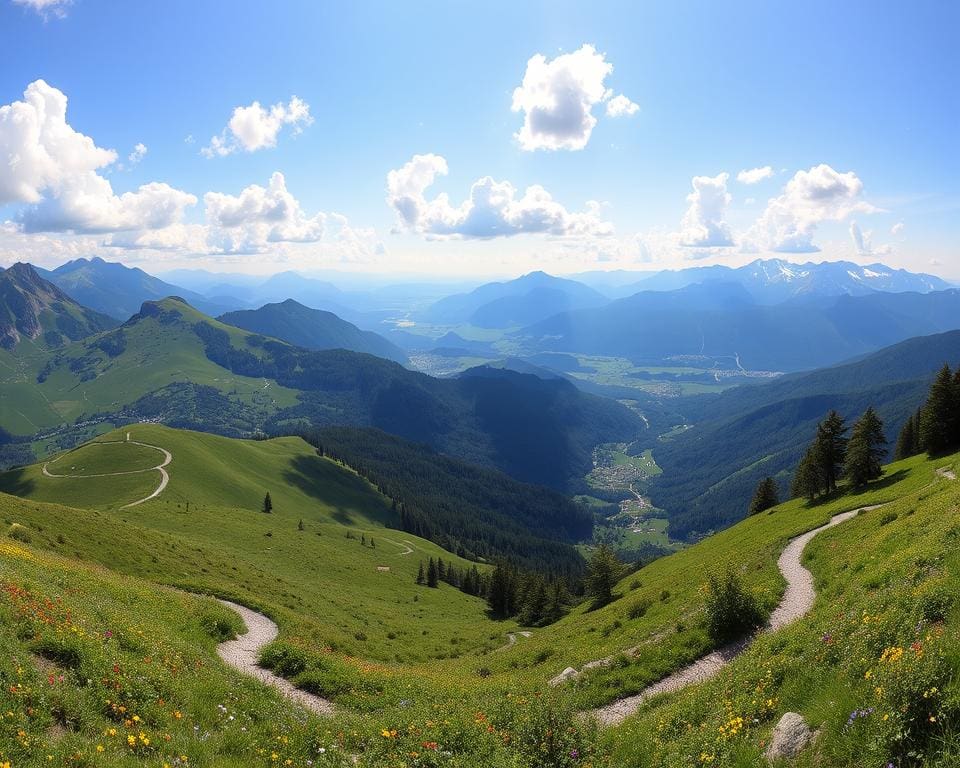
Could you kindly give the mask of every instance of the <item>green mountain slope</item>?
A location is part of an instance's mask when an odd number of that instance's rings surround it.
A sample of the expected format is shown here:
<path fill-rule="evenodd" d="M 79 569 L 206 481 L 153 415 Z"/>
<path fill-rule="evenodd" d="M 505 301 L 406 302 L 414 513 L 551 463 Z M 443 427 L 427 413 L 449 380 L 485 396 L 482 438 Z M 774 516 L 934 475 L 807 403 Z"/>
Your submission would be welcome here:
<path fill-rule="evenodd" d="M 376 333 L 361 330 L 330 312 L 308 308 L 290 298 L 280 303 L 268 304 L 255 310 L 243 310 L 226 313 L 218 318 L 221 322 L 256 333 L 280 339 L 294 345 L 313 350 L 342 349 L 370 354 L 400 363 L 407 363 L 407 356 L 401 349 Z"/>
<path fill-rule="evenodd" d="M 443 584 L 437 591 L 413 585 L 415 561 L 386 545 L 391 532 L 371 524 L 351 528 L 376 541 L 375 549 L 345 537 L 333 506 L 318 498 L 312 506 L 265 515 L 250 509 L 158 499 L 128 511 L 82 510 L 0 496 L 3 519 L 21 525 L 0 541 L 0 672 L 5 675 L 0 704 L 9 715 L 0 722 L 0 758 L 32 768 L 81 753 L 115 766 L 187 755 L 190 764 L 226 766 L 240 758 L 369 768 L 413 762 L 412 753 L 472 768 L 527 768 L 583 764 L 664 768 L 690 764 L 760 766 L 774 726 L 786 711 L 800 712 L 822 734 L 794 763 L 801 766 L 919 765 L 948 768 L 959 756 L 960 692 L 954 673 L 960 638 L 956 507 L 960 486 L 940 470 L 957 470 L 959 454 L 931 461 L 921 456 L 886 467 L 886 476 L 859 494 L 845 494 L 817 506 L 791 501 L 626 576 L 614 589 L 615 601 L 595 611 L 583 604 L 558 623 L 508 644 L 503 633 L 514 627 L 485 619 L 480 603 Z M 731 565 L 766 612 L 779 601 L 785 584 L 775 562 L 789 539 L 841 512 L 879 504 L 813 539 L 804 559 L 819 593 L 809 614 L 780 631 L 764 634 L 712 680 L 651 699 L 622 725 L 597 734 L 573 713 L 643 689 L 714 647 L 705 630 L 706 577 Z M 339 712 L 323 724 L 279 703 L 273 693 L 224 669 L 212 655 L 212 637 L 232 633 L 237 621 L 216 605 L 150 586 L 158 582 L 229 595 L 271 614 L 282 631 L 265 658 L 299 684 L 336 700 Z M 553 690 L 546 684 L 558 671 L 610 657 Z M 156 427 L 139 426 L 153 440 L 191 440 Z M 136 580 L 77 562 L 80 558 L 137 576 Z M 441 552 L 409 536 L 422 554 Z M 283 441 L 262 456 L 289 449 Z"/>
<path fill-rule="evenodd" d="M 29 264 L 18 263 L 0 273 L 0 347 L 6 350 L 13 350 L 22 342 L 30 342 L 42 348 L 54 348 L 113 326 L 114 322 L 109 318 L 80 305 L 55 286 L 41 278 Z"/>
<path fill-rule="evenodd" d="M 904 421 L 924 402 L 933 374 L 945 363 L 960 360 L 960 330 L 911 339 L 850 363 L 805 374 L 788 375 L 766 385 L 738 387 L 720 395 L 689 398 L 676 405 L 692 428 L 667 440 L 650 443 L 664 472 L 653 482 L 652 495 L 655 504 L 670 512 L 672 533 L 679 537 L 722 527 L 744 517 L 754 487 L 765 476 L 777 476 L 785 489 L 798 460 L 815 432 L 817 422 L 833 408 L 852 421 L 872 404 L 885 422 L 888 439 L 893 442 Z"/>
<path fill-rule="evenodd" d="M 0 425 L 15 434 L 30 435 L 46 429 L 49 435 L 40 445 L 47 452 L 69 444 L 78 433 L 88 437 L 90 429 L 137 420 L 160 421 L 170 425 L 242 437 L 264 430 L 274 434 L 292 434 L 307 426 L 346 425 L 373 426 L 468 460 L 500 468 L 517 478 L 561 488 L 590 469 L 590 452 L 596 443 L 633 438 L 643 427 L 641 419 L 619 403 L 582 393 L 565 381 L 546 381 L 509 372 L 478 373 L 451 380 L 438 380 L 374 356 L 341 350 L 309 351 L 210 319 L 175 296 L 159 302 L 148 302 L 124 325 L 34 360 L 5 394 Z"/>
<path fill-rule="evenodd" d="M 185 290 L 146 273 L 140 269 L 95 257 L 90 259 L 78 259 L 68 262 L 49 272 L 45 272 L 44 276 L 80 304 L 122 321 L 126 320 L 138 311 L 143 302 L 160 300 L 173 295 L 181 296 L 195 306 L 208 313 L 219 313 L 227 307 L 199 294 Z"/>

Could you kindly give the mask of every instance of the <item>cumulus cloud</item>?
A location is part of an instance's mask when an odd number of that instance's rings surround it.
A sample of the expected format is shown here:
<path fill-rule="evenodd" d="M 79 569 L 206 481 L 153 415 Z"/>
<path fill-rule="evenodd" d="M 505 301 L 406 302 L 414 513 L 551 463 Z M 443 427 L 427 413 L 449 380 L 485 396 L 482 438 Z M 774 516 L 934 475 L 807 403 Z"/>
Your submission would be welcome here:
<path fill-rule="evenodd" d="M 877 208 L 863 200 L 863 184 L 854 172 L 840 173 L 825 163 L 806 170 L 798 171 L 786 185 L 782 194 L 769 200 L 766 209 L 746 237 L 751 246 L 786 253 L 802 253 L 819 252 L 819 248 L 813 241 L 818 225 L 826 221 L 841 221 L 856 213 L 874 213 Z"/>
<path fill-rule="evenodd" d="M 23 99 L 0 107 L 0 166 L 6 170 L 0 176 L 0 203 L 24 203 L 29 205 L 16 218 L 26 232 L 54 231 L 91 232 L 160 228 L 179 221 L 186 208 L 196 203 L 194 196 L 159 182 L 146 183 L 136 191 L 116 195 L 109 181 L 97 172 L 117 161 L 116 151 L 97 147 L 93 139 L 73 129 L 66 120 L 67 98 L 62 92 L 39 79 L 27 87 Z"/>
<path fill-rule="evenodd" d="M 748 185 L 756 184 L 773 176 L 774 172 L 771 166 L 766 166 L 741 170 L 737 175 L 737 181 L 743 184 Z"/>
<path fill-rule="evenodd" d="M 225 156 L 241 150 L 251 152 L 276 146 L 281 129 L 288 125 L 296 135 L 313 122 L 308 103 L 293 95 L 287 105 L 281 102 L 264 109 L 257 100 L 248 106 L 240 106 L 235 108 L 227 125 L 219 135 L 212 137 L 209 145 L 200 150 L 205 157 Z"/>
<path fill-rule="evenodd" d="M 35 11 L 46 20 L 50 18 L 65 18 L 67 7 L 72 4 L 72 0 L 13 0 L 14 4 L 23 6 L 31 9 Z"/>
<path fill-rule="evenodd" d="M 891 235 L 896 236 L 900 235 L 904 231 L 905 225 L 903 221 L 898 222 L 892 226 L 890 231 Z"/>
<path fill-rule="evenodd" d="M 469 198 L 458 206 L 452 206 L 446 194 L 440 194 L 429 201 L 424 194 L 439 175 L 447 175 L 448 167 L 445 158 L 434 154 L 415 156 L 401 168 L 390 171 L 387 177 L 387 203 L 396 211 L 400 228 L 432 237 L 490 238 L 529 233 L 540 233 L 559 236 L 578 235 L 604 235 L 612 232 L 612 225 L 601 220 L 599 203 L 589 202 L 584 212 L 570 212 L 539 185 L 529 186 L 521 196 L 509 181 L 498 182 L 490 177 L 480 178 L 472 185 Z"/>
<path fill-rule="evenodd" d="M 635 114 L 639 111 L 639 106 L 624 95 L 621 94 L 609 99 L 606 104 L 606 114 L 611 117 L 628 116 Z"/>
<path fill-rule="evenodd" d="M 217 249 L 227 252 L 260 252 L 270 243 L 293 242 L 307 243 L 319 241 L 323 237 L 327 216 L 322 211 L 310 216 L 305 214 L 299 202 L 287 189 L 283 173 L 274 171 L 266 188 L 255 184 L 246 187 L 236 196 L 210 191 L 204 197 L 206 219 L 210 229 L 208 240 Z"/>
<path fill-rule="evenodd" d="M 683 218 L 681 227 L 680 242 L 682 246 L 700 248 L 724 247 L 733 245 L 733 238 L 729 227 L 725 220 L 725 214 L 731 198 L 726 185 L 730 175 L 724 172 L 714 177 L 698 176 L 692 179 L 693 191 L 687 197 L 687 201 L 690 205 Z"/>
<path fill-rule="evenodd" d="M 130 165 L 135 165 L 142 161 L 142 160 L 146 155 L 149 149 L 142 143 L 137 143 L 132 151 L 127 158 Z"/>
<path fill-rule="evenodd" d="M 623 95 L 615 96 L 605 85 L 605 79 L 613 72 L 613 66 L 592 45 L 583 45 L 579 50 L 548 60 L 542 53 L 529 58 L 522 84 L 513 92 L 512 111 L 524 113 L 524 124 L 515 136 L 523 150 L 557 149 L 580 150 L 586 146 L 598 119 L 593 115 L 593 106 L 607 101 L 607 113 L 612 116 L 633 114 L 640 108 Z"/>

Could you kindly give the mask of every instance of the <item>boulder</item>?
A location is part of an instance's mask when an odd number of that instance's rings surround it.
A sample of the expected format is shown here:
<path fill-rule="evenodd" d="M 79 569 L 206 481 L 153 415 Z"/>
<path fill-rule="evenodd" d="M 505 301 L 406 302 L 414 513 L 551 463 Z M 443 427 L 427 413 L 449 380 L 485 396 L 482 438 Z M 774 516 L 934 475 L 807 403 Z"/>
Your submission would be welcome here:
<path fill-rule="evenodd" d="M 555 687 L 563 683 L 576 678 L 580 675 L 577 670 L 571 667 L 568 667 L 555 677 L 548 682 L 551 687 Z"/>
<path fill-rule="evenodd" d="M 782 717 L 774 729 L 770 743 L 765 753 L 768 760 L 787 759 L 796 757 L 810 742 L 815 736 L 801 714 L 787 711 Z"/>

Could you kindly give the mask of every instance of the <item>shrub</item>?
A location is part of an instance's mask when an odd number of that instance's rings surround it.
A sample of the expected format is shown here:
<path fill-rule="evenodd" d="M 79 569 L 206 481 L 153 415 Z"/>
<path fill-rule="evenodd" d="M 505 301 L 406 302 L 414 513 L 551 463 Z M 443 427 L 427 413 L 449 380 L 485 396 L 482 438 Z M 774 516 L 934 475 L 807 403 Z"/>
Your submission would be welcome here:
<path fill-rule="evenodd" d="M 896 520 L 898 516 L 895 512 L 889 511 L 884 513 L 880 519 L 879 525 L 884 526 Z"/>
<path fill-rule="evenodd" d="M 264 648 L 260 656 L 260 664 L 283 677 L 292 677 L 300 674 L 307 668 L 307 661 L 306 654 L 301 650 L 284 643 L 274 643 Z"/>
<path fill-rule="evenodd" d="M 32 539 L 28 529 L 24 526 L 18 523 L 13 523 L 8 530 L 7 536 L 12 539 L 27 544 L 31 543 Z"/>
<path fill-rule="evenodd" d="M 628 610 L 628 619 L 638 619 L 644 616 L 652 605 L 652 600 L 648 597 L 642 597 L 633 602 L 633 603 Z"/>
<path fill-rule="evenodd" d="M 728 642 L 742 636 L 761 624 L 762 618 L 757 601 L 744 587 L 740 578 L 731 568 L 719 575 L 715 574 L 710 577 L 706 605 L 707 629 L 711 639 L 718 643 Z"/>

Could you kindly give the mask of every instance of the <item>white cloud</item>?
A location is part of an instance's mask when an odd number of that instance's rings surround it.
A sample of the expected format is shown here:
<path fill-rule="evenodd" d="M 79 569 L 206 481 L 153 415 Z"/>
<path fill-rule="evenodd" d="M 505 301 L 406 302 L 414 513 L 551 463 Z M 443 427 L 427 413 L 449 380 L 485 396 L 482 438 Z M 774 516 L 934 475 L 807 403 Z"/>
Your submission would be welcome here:
<path fill-rule="evenodd" d="M 274 171 L 266 188 L 255 184 L 245 188 L 236 196 L 215 192 L 204 194 L 204 200 L 207 223 L 210 228 L 208 240 L 213 247 L 224 252 L 260 252 L 270 243 L 293 242 L 305 243 L 318 241 L 324 236 L 327 215 L 321 212 L 311 216 L 305 214 L 298 200 L 287 190 L 284 175 Z"/>
<path fill-rule="evenodd" d="M 472 185 L 469 198 L 458 206 L 452 206 L 446 194 L 440 194 L 431 200 L 426 199 L 424 191 L 434 183 L 437 176 L 447 174 L 447 161 L 437 154 L 416 155 L 401 168 L 389 172 L 387 179 L 388 194 L 387 202 L 396 211 L 401 229 L 423 234 L 429 237 L 490 238 L 529 233 L 541 233 L 560 236 L 575 235 L 605 235 L 612 232 L 612 226 L 600 218 L 600 203 L 589 202 L 584 212 L 571 212 L 554 200 L 544 188 L 538 185 L 529 186 L 521 197 L 510 182 L 499 182 L 489 177 L 481 178 Z"/>
<path fill-rule="evenodd" d="M 613 72 L 613 66 L 592 45 L 584 45 L 578 50 L 549 60 L 539 53 L 529 59 L 522 83 L 513 93 L 512 111 L 524 113 L 524 124 L 515 136 L 524 150 L 557 149 L 579 150 L 586 146 L 598 119 L 591 113 L 596 104 L 607 101 L 607 113 L 612 116 L 633 114 L 640 108 L 624 96 L 615 96 L 605 85 L 604 80 Z"/>
<path fill-rule="evenodd" d="M 212 137 L 209 145 L 200 151 L 206 157 L 225 156 L 240 150 L 251 152 L 276 146 L 279 133 L 284 126 L 290 126 L 295 135 L 301 133 L 304 127 L 309 126 L 313 121 L 308 103 L 293 95 L 287 105 L 281 102 L 264 109 L 257 100 L 248 106 L 240 106 L 235 108 L 226 128 L 217 136 Z"/>
<path fill-rule="evenodd" d="M 903 221 L 898 222 L 892 226 L 890 231 L 891 235 L 896 236 L 900 235 L 904 231 L 905 225 Z"/>
<path fill-rule="evenodd" d="M 737 181 L 743 184 L 748 185 L 756 184 L 773 176 L 774 172 L 771 166 L 766 166 L 741 170 L 737 175 Z"/>
<path fill-rule="evenodd" d="M 766 209 L 746 237 L 748 248 L 760 248 L 787 253 L 817 253 L 820 249 L 813 241 L 818 225 L 826 221 L 841 221 L 855 213 L 873 213 L 880 209 L 862 200 L 863 184 L 854 172 L 841 173 L 822 163 L 805 171 L 798 171 L 786 185 L 782 194 L 769 200 Z"/>
<path fill-rule="evenodd" d="M 66 15 L 66 8 L 72 4 L 72 0 L 13 0 L 14 4 L 23 6 L 31 9 L 35 11 L 45 19 L 54 18 L 64 18 Z"/>
<path fill-rule="evenodd" d="M 116 195 L 109 181 L 97 172 L 117 161 L 117 152 L 95 146 L 93 139 L 74 130 L 66 121 L 67 96 L 39 79 L 27 87 L 23 99 L 0 107 L 0 166 L 6 169 L 0 176 L 0 203 L 25 203 L 29 206 L 19 212 L 17 218 L 25 232 L 53 231 L 102 232 L 142 228 L 160 228 L 180 220 L 185 208 L 197 203 L 194 196 L 158 182 L 143 185 L 136 191 Z"/>
<path fill-rule="evenodd" d="M 635 114 L 639 111 L 639 106 L 624 95 L 620 94 L 607 101 L 606 108 L 606 114 L 611 117 L 628 116 Z"/>
<path fill-rule="evenodd" d="M 733 245 L 733 238 L 729 227 L 725 220 L 725 213 L 731 199 L 726 186 L 730 174 L 723 172 L 714 177 L 699 176 L 692 178 L 693 192 L 686 197 L 690 205 L 682 220 L 680 236 L 680 242 L 683 246 L 699 248 L 724 247 Z"/>
<path fill-rule="evenodd" d="M 892 246 L 888 245 L 874 246 L 873 241 L 873 231 L 863 231 L 859 225 L 855 220 L 851 220 L 849 231 L 853 242 L 855 251 L 858 256 L 868 258 L 890 256 L 893 252 Z"/>
<path fill-rule="evenodd" d="M 142 143 L 137 143 L 132 151 L 127 158 L 130 165 L 135 165 L 142 161 L 142 160 L 146 155 L 149 149 Z"/>

